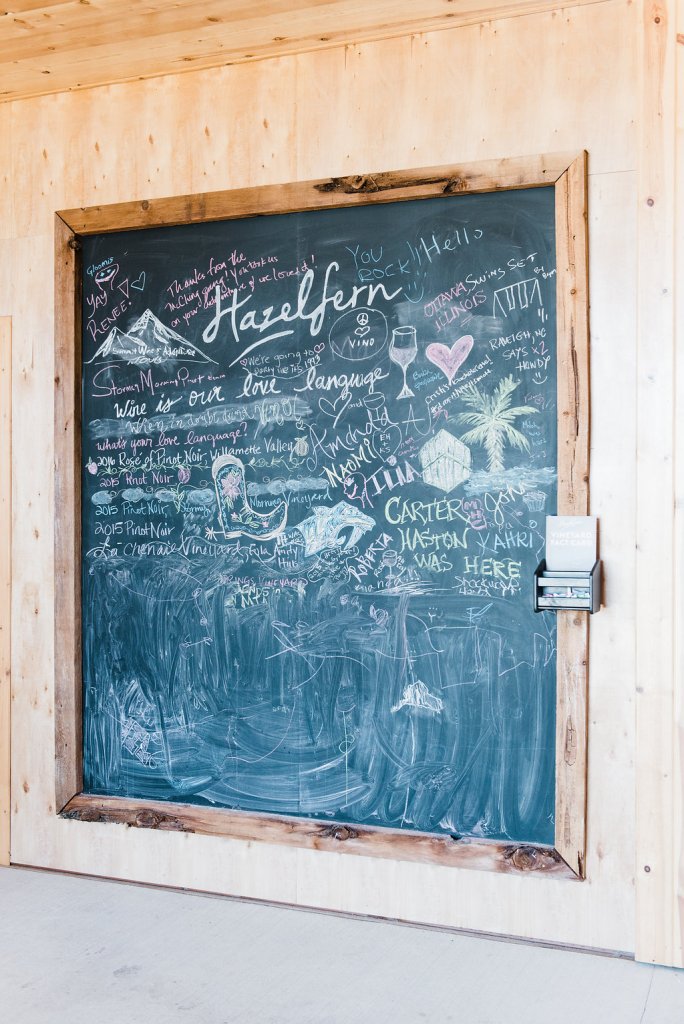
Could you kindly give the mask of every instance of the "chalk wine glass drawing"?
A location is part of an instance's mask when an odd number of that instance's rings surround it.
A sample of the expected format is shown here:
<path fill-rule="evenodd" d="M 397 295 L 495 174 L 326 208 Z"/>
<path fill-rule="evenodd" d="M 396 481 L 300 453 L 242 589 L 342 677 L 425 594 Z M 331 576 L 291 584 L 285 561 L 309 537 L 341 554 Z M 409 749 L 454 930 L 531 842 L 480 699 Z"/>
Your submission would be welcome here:
<path fill-rule="evenodd" d="M 393 330 L 389 348 L 389 359 L 402 368 L 403 374 L 403 386 L 396 399 L 415 397 L 414 392 L 407 386 L 406 374 L 408 366 L 415 360 L 417 353 L 416 331 L 414 327 L 408 326 L 401 326 Z"/>

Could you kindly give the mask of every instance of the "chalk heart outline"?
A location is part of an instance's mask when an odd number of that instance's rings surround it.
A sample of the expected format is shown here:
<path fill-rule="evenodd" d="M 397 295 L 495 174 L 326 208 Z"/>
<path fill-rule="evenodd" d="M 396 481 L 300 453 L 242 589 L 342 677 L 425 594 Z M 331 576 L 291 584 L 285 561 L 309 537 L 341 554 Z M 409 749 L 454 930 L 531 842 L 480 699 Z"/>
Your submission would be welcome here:
<path fill-rule="evenodd" d="M 339 396 L 332 401 L 324 397 L 319 398 L 319 408 L 325 415 L 337 420 L 344 412 L 351 401 L 351 393 L 346 396 Z"/>
<path fill-rule="evenodd" d="M 456 340 L 450 348 L 440 343 L 432 343 L 426 347 L 426 357 L 443 372 L 450 385 L 458 370 L 470 353 L 474 344 L 474 338 L 468 334 Z"/>
<path fill-rule="evenodd" d="M 131 287 L 137 290 L 141 291 L 145 288 L 146 275 L 144 271 L 142 271 L 139 276 L 136 280 L 131 282 Z"/>

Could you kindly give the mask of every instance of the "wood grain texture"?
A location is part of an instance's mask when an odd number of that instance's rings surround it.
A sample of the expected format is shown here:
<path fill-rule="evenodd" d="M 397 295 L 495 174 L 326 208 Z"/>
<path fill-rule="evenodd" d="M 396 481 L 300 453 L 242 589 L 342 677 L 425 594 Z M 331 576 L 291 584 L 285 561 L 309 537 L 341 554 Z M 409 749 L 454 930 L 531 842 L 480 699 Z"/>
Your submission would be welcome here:
<path fill-rule="evenodd" d="M 0 866 L 9 866 L 11 853 L 10 831 L 11 819 L 11 523 L 12 517 L 11 406 L 12 368 L 11 351 L 11 317 L 0 317 Z"/>
<path fill-rule="evenodd" d="M 59 811 L 82 786 L 82 705 L 81 693 L 80 566 L 80 436 L 77 428 L 80 402 L 80 265 L 77 257 L 78 245 L 71 231 L 60 217 L 55 216 L 55 574 L 55 807 Z"/>
<path fill-rule="evenodd" d="M 12 130 L 5 135 L 6 196 L 12 199 L 5 237 L 0 239 L 0 312 L 13 315 L 15 417 L 15 498 L 22 510 L 14 526 L 13 590 L 15 699 L 13 713 L 13 860 L 18 863 L 316 907 L 607 949 L 634 950 L 634 566 L 636 282 L 636 107 L 638 16 L 637 6 L 612 0 L 594 5 L 379 42 L 1 105 Z M 586 885 L 427 864 L 332 854 L 272 843 L 233 842 L 225 838 L 65 821 L 54 814 L 53 599 L 52 544 L 54 509 L 51 483 L 53 375 L 53 211 L 277 182 L 352 175 L 359 169 L 463 164 L 546 150 L 590 153 L 592 388 L 592 510 L 600 517 L 607 606 L 592 620 Z"/>
<path fill-rule="evenodd" d="M 111 797 L 100 797 L 81 794 L 73 798 L 62 811 L 63 818 L 81 821 L 124 824 L 130 827 L 219 836 L 227 836 L 244 841 L 291 844 L 313 850 L 348 853 L 512 874 L 531 874 L 543 877 L 576 878 L 575 874 L 551 847 L 435 836 L 390 829 L 377 829 L 333 823 L 329 825 L 312 820 L 218 810 L 152 801 L 139 802 Z"/>
<path fill-rule="evenodd" d="M 184 0 L 173 4 L 160 0 L 90 0 L 86 5 L 78 0 L 52 0 L 48 3 L 16 3 L 0 17 L 0 100 L 15 99 L 111 83 L 300 53 L 337 46 L 356 45 L 366 41 L 441 30 L 506 17 L 599 2 L 595 0 L 458 0 L 382 0 L 367 5 L 356 0 L 257 0 L 226 4 L 225 0 Z"/>
<path fill-rule="evenodd" d="M 59 211 L 59 217 L 77 234 L 105 233 L 111 231 L 204 222 L 213 220 L 352 206 L 381 202 L 392 202 L 438 196 L 522 188 L 538 185 L 554 184 L 574 158 L 574 154 L 563 153 L 483 162 L 476 165 L 434 167 L 352 175 L 341 177 L 150 200 Z"/>
<path fill-rule="evenodd" d="M 684 0 L 677 0 L 675 11 L 676 51 L 675 57 L 676 95 L 674 172 L 675 192 L 674 235 L 675 240 L 674 273 L 675 360 L 676 364 L 675 395 L 675 513 L 674 536 L 675 596 L 675 652 L 674 668 L 675 690 L 674 744 L 675 762 L 674 776 L 676 791 L 674 814 L 675 841 L 674 852 L 675 886 L 674 898 L 675 908 L 674 960 L 679 967 L 684 966 L 684 415 L 684 267 Z"/>
<path fill-rule="evenodd" d="M 674 494 L 674 384 L 676 371 L 674 306 L 675 272 L 675 179 L 676 55 L 675 4 L 669 0 L 646 0 L 642 8 L 640 100 L 638 293 L 637 498 L 637 584 L 636 875 L 636 955 L 639 960 L 681 966 L 681 931 L 683 923 L 675 851 L 679 846 L 678 830 L 681 826 L 682 783 L 677 771 L 676 692 L 683 682 L 674 677 Z"/>
<path fill-rule="evenodd" d="M 590 427 L 587 167 L 586 152 L 572 162 L 556 186 L 556 204 L 558 340 L 558 370 L 557 374 L 559 431 L 558 444 L 558 515 L 587 515 L 589 511 L 589 449 Z M 589 618 L 586 613 L 557 612 L 558 648 L 556 746 L 556 848 L 568 863 L 584 878 L 586 854 L 587 718 L 587 696 L 589 635 Z"/>

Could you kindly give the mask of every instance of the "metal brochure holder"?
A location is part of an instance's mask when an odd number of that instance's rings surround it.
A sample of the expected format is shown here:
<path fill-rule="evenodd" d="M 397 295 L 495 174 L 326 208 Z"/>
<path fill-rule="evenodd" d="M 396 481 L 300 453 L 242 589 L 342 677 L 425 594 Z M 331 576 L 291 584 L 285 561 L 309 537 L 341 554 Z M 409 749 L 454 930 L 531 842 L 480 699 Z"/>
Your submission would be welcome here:
<path fill-rule="evenodd" d="M 593 614 L 599 610 L 601 595 L 601 560 L 596 560 L 591 570 L 547 570 L 546 560 L 542 560 L 535 571 L 534 592 L 534 611 L 582 610 Z"/>

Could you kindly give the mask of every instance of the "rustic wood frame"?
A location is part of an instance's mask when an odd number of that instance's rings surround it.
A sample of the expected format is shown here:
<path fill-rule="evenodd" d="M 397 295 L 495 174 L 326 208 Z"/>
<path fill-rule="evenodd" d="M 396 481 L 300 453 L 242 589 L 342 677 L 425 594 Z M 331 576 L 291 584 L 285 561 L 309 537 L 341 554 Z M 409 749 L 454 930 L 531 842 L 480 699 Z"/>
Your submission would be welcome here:
<path fill-rule="evenodd" d="M 130 826 L 225 836 L 246 841 L 268 841 L 310 848 L 505 872 L 583 878 L 585 869 L 586 817 L 588 619 L 586 612 L 558 611 L 556 766 L 556 830 L 554 847 L 427 834 L 162 802 L 90 795 L 82 793 L 82 712 L 80 552 L 80 460 L 81 296 L 80 235 L 433 197 L 554 185 L 555 191 L 557 270 L 558 428 L 558 513 L 587 515 L 589 502 L 589 360 L 587 194 L 587 153 L 581 152 L 369 174 L 61 211 L 55 215 L 55 639 L 56 810 L 63 818 L 124 823 Z"/>

